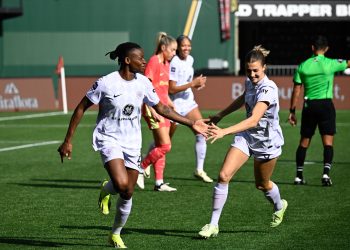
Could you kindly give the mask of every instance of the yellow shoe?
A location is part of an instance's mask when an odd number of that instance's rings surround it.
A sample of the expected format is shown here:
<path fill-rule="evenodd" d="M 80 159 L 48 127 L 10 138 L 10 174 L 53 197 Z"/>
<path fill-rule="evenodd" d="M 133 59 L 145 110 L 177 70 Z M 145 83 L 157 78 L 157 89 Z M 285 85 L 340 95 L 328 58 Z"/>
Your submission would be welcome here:
<path fill-rule="evenodd" d="M 107 194 L 104 190 L 104 186 L 109 182 L 106 180 L 104 180 L 101 185 L 100 196 L 99 195 L 98 205 L 100 210 L 104 215 L 108 215 L 109 214 L 110 206 L 111 208 L 110 194 Z"/>
<path fill-rule="evenodd" d="M 120 234 L 110 234 L 109 239 L 109 241 L 108 239 L 110 245 L 115 247 L 116 248 L 127 248 L 124 243 L 120 236 Z"/>
<path fill-rule="evenodd" d="M 288 204 L 286 200 L 282 199 L 282 205 L 283 205 L 281 210 L 277 211 L 274 214 L 273 212 L 272 218 L 272 222 L 270 224 L 271 227 L 277 227 L 283 220 L 284 214 L 287 208 Z"/>
<path fill-rule="evenodd" d="M 211 237 L 216 237 L 218 234 L 219 232 L 219 228 L 220 227 L 216 226 L 210 224 L 206 224 L 201 230 L 199 233 L 199 237 L 200 236 L 203 238 L 207 239 Z"/>

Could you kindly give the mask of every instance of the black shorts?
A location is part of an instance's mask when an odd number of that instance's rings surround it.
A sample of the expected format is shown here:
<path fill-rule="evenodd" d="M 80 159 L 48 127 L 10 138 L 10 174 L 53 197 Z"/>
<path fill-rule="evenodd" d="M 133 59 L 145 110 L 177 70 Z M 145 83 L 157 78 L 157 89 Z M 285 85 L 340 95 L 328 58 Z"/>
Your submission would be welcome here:
<path fill-rule="evenodd" d="M 336 114 L 334 105 L 331 99 L 320 99 L 318 100 L 308 100 L 304 102 L 302 113 L 301 124 L 301 128 L 300 133 L 302 137 L 310 138 L 314 135 L 317 125 L 321 135 L 334 135 L 336 132 Z"/>

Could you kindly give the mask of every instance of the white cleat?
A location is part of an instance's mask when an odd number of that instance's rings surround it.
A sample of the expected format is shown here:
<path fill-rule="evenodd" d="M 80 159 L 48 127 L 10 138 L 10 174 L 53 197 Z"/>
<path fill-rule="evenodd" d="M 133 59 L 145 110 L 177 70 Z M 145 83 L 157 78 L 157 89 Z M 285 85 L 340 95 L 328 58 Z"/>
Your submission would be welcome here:
<path fill-rule="evenodd" d="M 154 191 L 167 192 L 172 192 L 177 191 L 177 189 L 169 186 L 168 184 L 170 183 L 162 183 L 162 184 L 158 186 L 159 185 L 155 185 L 154 187 Z"/>
<path fill-rule="evenodd" d="M 203 181 L 204 182 L 208 183 L 212 183 L 213 181 L 214 180 L 210 178 L 205 171 L 197 171 L 197 169 L 194 173 L 194 176 L 199 179 Z"/>
<path fill-rule="evenodd" d="M 144 181 L 144 175 L 142 174 L 140 174 L 138 175 L 137 184 L 140 189 L 144 189 L 145 188 Z"/>
<path fill-rule="evenodd" d="M 151 173 L 150 175 L 151 165 L 150 165 L 144 169 L 144 174 L 143 172 L 144 177 L 149 178 L 150 178 Z"/>

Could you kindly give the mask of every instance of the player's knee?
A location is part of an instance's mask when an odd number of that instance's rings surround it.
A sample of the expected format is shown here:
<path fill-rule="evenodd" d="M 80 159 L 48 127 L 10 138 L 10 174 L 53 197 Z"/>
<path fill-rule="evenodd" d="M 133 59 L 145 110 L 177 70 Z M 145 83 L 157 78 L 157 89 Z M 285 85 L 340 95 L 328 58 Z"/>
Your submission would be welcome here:
<path fill-rule="evenodd" d="M 168 144 L 164 144 L 160 145 L 160 149 L 161 151 L 164 155 L 168 153 L 169 151 L 170 153 L 171 148 L 171 144 L 170 143 Z"/>
<path fill-rule="evenodd" d="M 126 194 L 128 191 L 129 190 L 128 185 L 128 181 L 126 180 L 121 180 L 120 182 L 119 180 L 117 184 L 114 184 L 115 188 L 118 192 L 120 194 Z"/>
<path fill-rule="evenodd" d="M 223 171 L 220 171 L 219 176 L 219 182 L 222 183 L 229 183 L 230 179 L 231 179 L 231 175 L 230 175 L 227 173 Z"/>

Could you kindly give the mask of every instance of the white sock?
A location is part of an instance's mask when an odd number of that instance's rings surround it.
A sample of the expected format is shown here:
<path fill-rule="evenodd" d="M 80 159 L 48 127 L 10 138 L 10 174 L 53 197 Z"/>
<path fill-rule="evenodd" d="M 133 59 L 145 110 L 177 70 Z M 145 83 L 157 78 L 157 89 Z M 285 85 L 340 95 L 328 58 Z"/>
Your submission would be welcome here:
<path fill-rule="evenodd" d="M 217 183 L 215 187 L 214 186 L 213 201 L 213 206 L 212 215 L 211 219 L 210 224 L 217 226 L 221 215 L 221 213 L 227 199 L 228 193 L 228 184 L 225 184 Z"/>
<path fill-rule="evenodd" d="M 282 203 L 278 186 L 274 183 L 272 189 L 266 192 L 265 191 L 265 196 L 274 206 L 274 211 L 278 211 L 282 209 L 283 206 Z"/>
<path fill-rule="evenodd" d="M 196 169 L 198 172 L 203 171 L 204 165 L 204 161 L 205 159 L 207 146 L 206 141 L 204 136 L 200 134 L 197 134 L 196 137 L 195 149 L 196 159 Z"/>
<path fill-rule="evenodd" d="M 120 197 L 119 197 L 117 202 L 116 209 L 116 213 L 114 223 L 112 229 L 112 233 L 115 234 L 120 234 L 120 233 L 128 218 L 131 211 L 132 205 L 132 198 L 129 200 L 125 200 Z"/>
<path fill-rule="evenodd" d="M 155 183 L 155 185 L 159 186 L 164 183 L 163 179 L 159 179 L 161 180 L 156 180 Z"/>
<path fill-rule="evenodd" d="M 116 189 L 115 189 L 112 181 L 110 179 L 108 182 L 103 188 L 106 192 L 112 195 L 118 194 L 117 193 Z"/>

